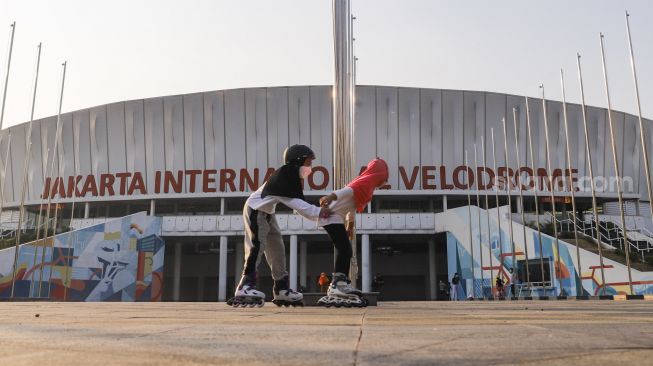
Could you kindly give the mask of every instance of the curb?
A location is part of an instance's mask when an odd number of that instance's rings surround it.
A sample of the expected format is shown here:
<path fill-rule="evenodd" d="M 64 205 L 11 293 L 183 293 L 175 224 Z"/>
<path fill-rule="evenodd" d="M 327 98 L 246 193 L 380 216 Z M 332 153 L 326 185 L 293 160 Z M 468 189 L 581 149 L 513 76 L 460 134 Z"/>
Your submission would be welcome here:
<path fill-rule="evenodd" d="M 644 301 L 653 301 L 653 295 L 605 295 L 593 296 L 582 295 L 578 296 L 558 296 L 524 297 L 518 298 L 514 297 L 506 298 L 494 298 L 490 297 L 486 298 L 479 298 L 467 299 L 467 301 L 544 301 L 577 301 L 600 300 L 623 301 L 637 300 Z"/>

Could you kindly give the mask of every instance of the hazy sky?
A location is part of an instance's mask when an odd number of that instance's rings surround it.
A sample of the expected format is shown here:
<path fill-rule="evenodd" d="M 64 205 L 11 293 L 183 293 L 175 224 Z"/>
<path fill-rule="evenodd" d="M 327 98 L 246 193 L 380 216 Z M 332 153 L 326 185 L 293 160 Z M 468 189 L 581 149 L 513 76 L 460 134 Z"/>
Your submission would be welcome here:
<path fill-rule="evenodd" d="M 61 62 L 67 60 L 69 65 L 64 102 L 64 112 L 124 100 L 241 87 L 322 84 L 333 84 L 331 0 L 237 1 L 184 0 L 128 1 L 56 0 L 0 0 L 0 57 L 3 63 L 0 73 L 4 79 L 11 21 L 16 20 L 17 26 L 4 127 L 27 121 L 29 117 L 37 43 L 43 42 L 42 66 L 36 105 L 36 118 L 57 114 Z M 568 101 L 579 101 L 575 52 L 582 53 L 588 105 L 605 106 L 598 33 L 604 32 L 613 108 L 630 112 L 636 111 L 626 38 L 624 11 L 630 10 L 644 115 L 653 118 L 653 2 L 648 0 L 552 0 L 544 1 L 430 0 L 352 0 L 356 21 L 355 26 L 359 84 L 367 84 L 493 91 L 520 95 L 539 96 L 538 84 L 544 82 L 549 98 L 560 99 L 559 68 L 565 68 Z"/>

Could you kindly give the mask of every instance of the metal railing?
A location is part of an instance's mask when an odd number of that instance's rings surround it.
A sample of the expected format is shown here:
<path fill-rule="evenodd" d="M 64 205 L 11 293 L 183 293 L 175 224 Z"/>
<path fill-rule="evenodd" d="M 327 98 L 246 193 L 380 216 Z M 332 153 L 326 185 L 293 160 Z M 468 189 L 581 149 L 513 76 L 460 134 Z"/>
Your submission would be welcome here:
<path fill-rule="evenodd" d="M 643 262 L 645 259 L 645 255 L 653 251 L 653 234 L 645 228 L 637 230 L 631 230 L 626 227 L 626 240 L 619 225 L 611 220 L 603 220 L 599 217 L 599 226 L 598 231 L 601 244 L 606 245 L 614 249 L 618 249 L 624 251 L 624 241 L 628 244 L 632 253 L 633 249 L 640 256 Z M 568 219 L 560 219 L 553 217 L 552 221 L 559 225 L 560 231 L 574 232 L 574 223 L 580 234 L 595 241 L 597 237 L 596 222 L 592 214 L 585 215 L 585 220 L 572 213 L 567 212 Z M 634 232 L 644 236 L 643 240 L 638 240 L 632 237 Z M 607 224 L 610 223 L 615 226 L 611 227 Z"/>

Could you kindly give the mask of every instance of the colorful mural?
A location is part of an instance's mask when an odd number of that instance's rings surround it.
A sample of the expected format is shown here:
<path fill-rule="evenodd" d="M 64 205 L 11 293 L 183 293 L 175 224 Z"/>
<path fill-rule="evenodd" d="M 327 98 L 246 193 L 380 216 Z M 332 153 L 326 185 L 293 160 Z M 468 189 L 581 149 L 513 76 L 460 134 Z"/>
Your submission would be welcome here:
<path fill-rule="evenodd" d="M 464 295 L 469 296 L 473 290 L 476 297 L 487 296 L 495 289 L 490 278 L 500 276 L 508 286 L 511 278 L 509 270 L 517 263 L 525 260 L 527 252 L 530 260 L 542 261 L 546 279 L 552 274 L 552 283 L 542 286 L 541 282 L 530 286 L 520 294 L 524 296 L 553 296 L 564 295 L 571 296 L 584 295 L 597 296 L 603 294 L 604 286 L 606 295 L 629 294 L 627 266 L 604 257 L 605 285 L 601 281 L 599 255 L 580 249 L 581 268 L 577 263 L 576 246 L 559 239 L 557 251 L 554 238 L 542 233 L 541 251 L 537 231 L 526 226 L 526 242 L 524 242 L 523 225 L 513 221 L 513 239 L 515 247 L 515 259 L 512 254 L 507 207 L 500 207 L 498 215 L 496 209 L 484 210 L 472 205 L 472 219 L 470 224 L 467 206 L 449 210 L 436 216 L 437 231 L 447 232 L 448 267 L 450 279 L 457 271 L 461 276 Z M 639 295 L 653 294 L 653 272 L 642 272 L 632 268 L 633 286 L 634 293 Z M 533 278 L 542 278 L 540 264 L 536 263 L 532 274 Z M 469 225 L 472 229 L 472 238 L 473 246 L 469 242 Z M 500 217 L 501 235 L 499 240 L 499 225 L 496 217 Z M 490 227 L 490 240 L 488 240 L 488 214 Z M 481 215 L 481 227 L 478 226 L 478 215 Z M 472 270 L 472 246 L 474 251 Z"/>
<path fill-rule="evenodd" d="M 159 236 L 161 231 L 161 218 L 149 216 L 143 212 L 104 223 L 58 235 L 44 242 L 32 243 L 19 246 L 17 273 L 14 289 L 14 298 L 50 298 L 63 301 L 161 301 L 165 244 Z M 0 250 L 0 297 L 10 297 L 12 284 L 14 248 Z"/>

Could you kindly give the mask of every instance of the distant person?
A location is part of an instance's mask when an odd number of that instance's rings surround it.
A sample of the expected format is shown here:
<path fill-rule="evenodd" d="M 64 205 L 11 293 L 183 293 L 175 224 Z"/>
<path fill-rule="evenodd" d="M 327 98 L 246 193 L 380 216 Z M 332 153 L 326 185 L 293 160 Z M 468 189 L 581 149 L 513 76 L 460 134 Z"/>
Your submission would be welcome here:
<path fill-rule="evenodd" d="M 439 288 L 440 298 L 449 299 L 449 283 L 441 280 L 439 282 Z"/>
<path fill-rule="evenodd" d="M 498 275 L 495 280 L 497 296 L 498 298 L 503 299 L 505 298 L 504 282 L 500 276 L 501 275 Z"/>
<path fill-rule="evenodd" d="M 322 292 L 326 292 L 328 287 L 330 283 L 330 281 L 328 277 L 325 272 L 322 272 L 318 280 L 318 284 L 320 287 L 320 291 Z"/>
<path fill-rule="evenodd" d="M 459 299 L 460 284 L 461 280 L 459 274 L 455 273 L 451 281 L 451 301 L 458 301 Z"/>
<path fill-rule="evenodd" d="M 518 271 L 513 268 L 509 270 L 511 274 L 511 287 L 512 295 L 513 297 L 517 297 L 517 286 L 520 282 L 518 274 Z"/>

